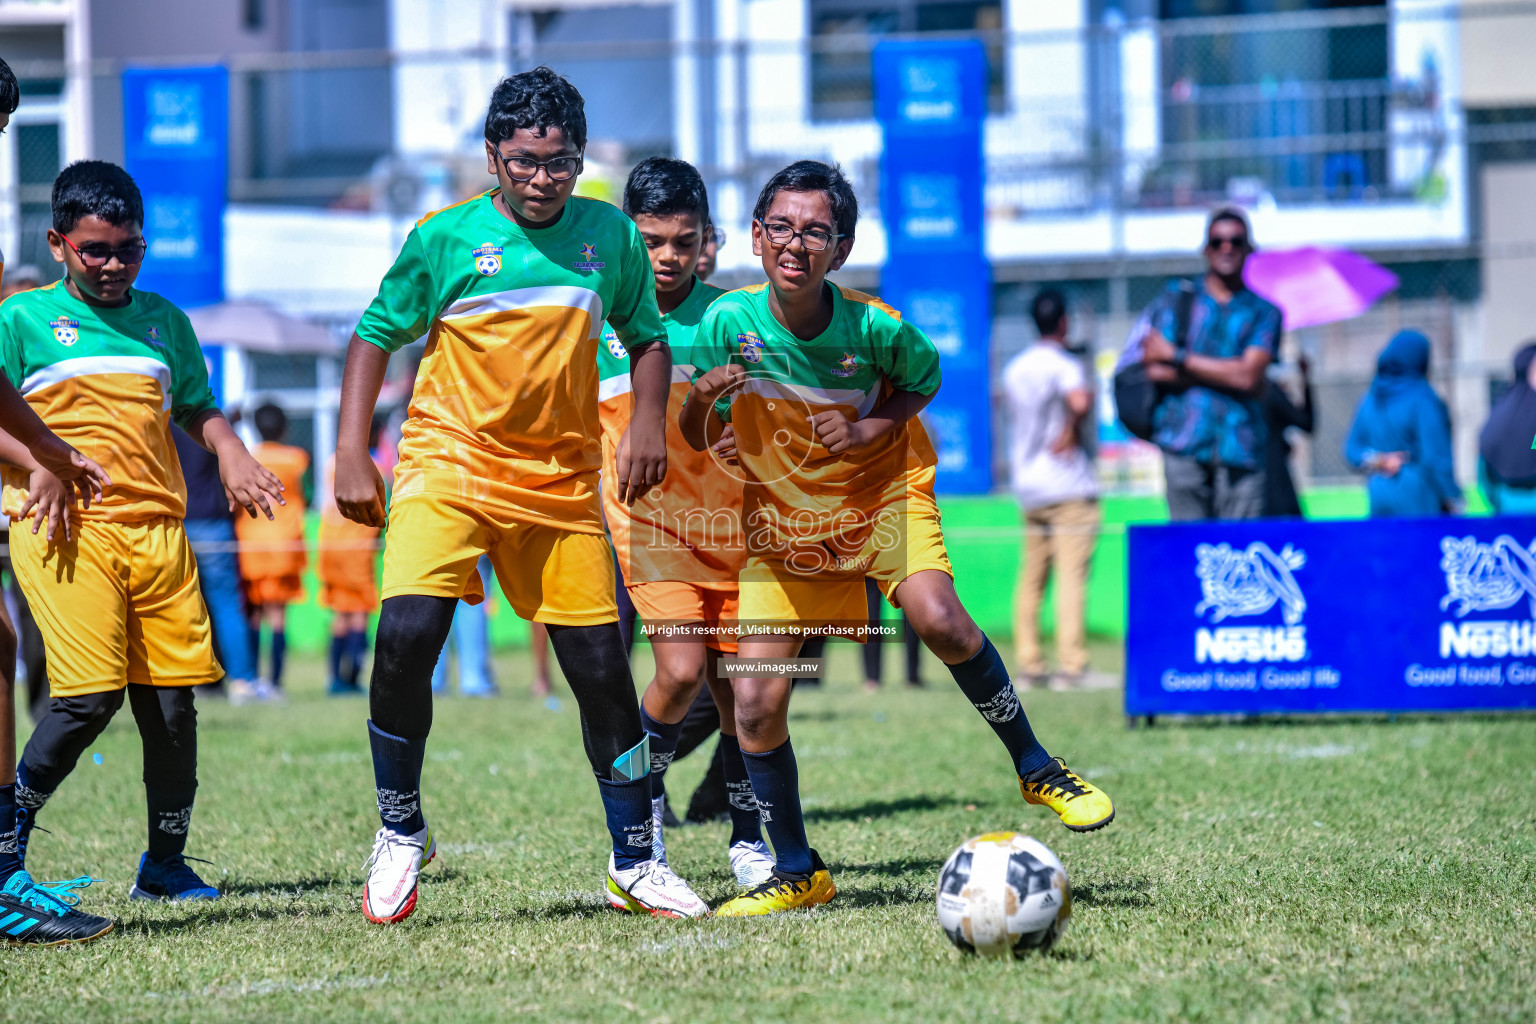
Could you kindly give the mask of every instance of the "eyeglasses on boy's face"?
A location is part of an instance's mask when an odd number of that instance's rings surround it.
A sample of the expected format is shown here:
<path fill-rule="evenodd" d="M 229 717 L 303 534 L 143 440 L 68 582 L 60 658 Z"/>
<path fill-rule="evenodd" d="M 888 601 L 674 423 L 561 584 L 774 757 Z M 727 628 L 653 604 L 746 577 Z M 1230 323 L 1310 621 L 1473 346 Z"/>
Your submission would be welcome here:
<path fill-rule="evenodd" d="M 497 149 L 496 153 L 508 175 L 513 181 L 522 182 L 531 181 L 542 167 L 550 179 L 557 182 L 567 181 L 576 176 L 581 170 L 583 160 L 579 157 L 559 157 L 546 161 L 540 161 L 520 156 L 507 157 Z"/>
<path fill-rule="evenodd" d="M 1229 246 L 1236 250 L 1247 250 L 1250 242 L 1245 233 L 1231 236 L 1212 235 L 1208 239 L 1206 248 L 1212 251 L 1218 251 Z"/>
<path fill-rule="evenodd" d="M 788 224 L 781 222 L 758 221 L 770 242 L 777 247 L 788 247 L 797 236 L 806 251 L 824 251 L 836 239 L 843 236 L 813 227 L 797 231 Z"/>
<path fill-rule="evenodd" d="M 121 247 L 114 248 L 98 243 L 88 243 L 83 247 L 77 246 L 65 235 L 60 235 L 85 266 L 94 268 L 104 266 L 115 257 L 124 267 L 142 263 L 147 249 L 147 242 L 142 238 Z"/>

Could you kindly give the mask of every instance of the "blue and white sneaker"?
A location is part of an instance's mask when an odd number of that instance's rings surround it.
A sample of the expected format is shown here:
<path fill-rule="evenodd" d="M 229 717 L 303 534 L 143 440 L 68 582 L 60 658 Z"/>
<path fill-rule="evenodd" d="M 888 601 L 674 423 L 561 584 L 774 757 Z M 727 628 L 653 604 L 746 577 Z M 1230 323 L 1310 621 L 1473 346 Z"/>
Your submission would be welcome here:
<path fill-rule="evenodd" d="M 35 883 L 29 873 L 21 869 L 12 874 L 0 892 L 0 936 L 9 944 L 57 945 L 90 941 L 110 932 L 114 925 L 110 919 L 87 914 L 74 908 L 80 899 L 72 890 L 90 885 L 94 879 L 86 876 L 67 881 L 44 884 Z"/>
<path fill-rule="evenodd" d="M 142 855 L 136 879 L 129 893 L 129 899 L 160 901 L 212 900 L 222 897 L 217 888 L 206 883 L 188 866 L 183 855 L 178 854 L 160 861 L 152 860 L 147 852 Z"/>

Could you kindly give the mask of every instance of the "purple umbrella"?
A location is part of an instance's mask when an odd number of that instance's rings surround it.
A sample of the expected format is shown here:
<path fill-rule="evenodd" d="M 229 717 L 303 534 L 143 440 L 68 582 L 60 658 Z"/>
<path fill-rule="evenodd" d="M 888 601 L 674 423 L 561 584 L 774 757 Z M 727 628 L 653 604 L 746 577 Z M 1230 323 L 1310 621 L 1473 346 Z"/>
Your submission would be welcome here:
<path fill-rule="evenodd" d="M 1244 279 L 1249 289 L 1281 308 L 1286 329 L 1300 329 L 1354 318 L 1369 309 L 1379 298 L 1398 287 L 1399 279 L 1395 274 L 1364 256 L 1351 251 L 1308 247 L 1292 250 L 1257 252 L 1246 261 Z"/>

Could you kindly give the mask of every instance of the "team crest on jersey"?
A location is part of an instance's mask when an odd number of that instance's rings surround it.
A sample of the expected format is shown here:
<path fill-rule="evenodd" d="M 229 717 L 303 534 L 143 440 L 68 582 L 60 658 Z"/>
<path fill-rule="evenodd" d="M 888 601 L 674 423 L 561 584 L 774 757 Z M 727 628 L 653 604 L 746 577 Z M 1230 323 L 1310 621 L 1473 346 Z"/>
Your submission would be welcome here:
<path fill-rule="evenodd" d="M 65 316 L 50 322 L 49 326 L 52 328 L 55 339 L 59 344 L 66 346 L 72 346 L 80 339 L 79 329 L 81 324 L 76 320 Z"/>
<path fill-rule="evenodd" d="M 830 371 L 835 375 L 841 377 L 850 377 L 856 374 L 859 369 L 857 358 L 854 354 L 845 353 L 838 362 L 837 366 Z"/>
<path fill-rule="evenodd" d="M 619 339 L 615 332 L 610 330 L 604 333 L 604 341 L 611 355 L 617 359 L 625 359 L 628 355 L 627 351 Z"/>
<path fill-rule="evenodd" d="M 745 332 L 737 335 L 738 346 L 740 354 L 745 362 L 754 364 L 761 363 L 764 342 L 754 332 Z"/>
<path fill-rule="evenodd" d="M 592 243 L 583 243 L 581 248 L 578 260 L 573 265 L 574 269 L 583 271 L 600 270 L 605 267 L 605 263 L 598 260 L 598 255 Z"/>
<path fill-rule="evenodd" d="M 486 244 L 472 250 L 476 271 L 483 276 L 492 276 L 498 273 L 502 266 L 503 247 L 494 245 Z"/>
<path fill-rule="evenodd" d="M 153 347 L 159 348 L 163 348 L 164 344 L 160 337 L 160 333 L 157 326 L 152 325 L 148 329 L 145 336 L 145 342 Z"/>

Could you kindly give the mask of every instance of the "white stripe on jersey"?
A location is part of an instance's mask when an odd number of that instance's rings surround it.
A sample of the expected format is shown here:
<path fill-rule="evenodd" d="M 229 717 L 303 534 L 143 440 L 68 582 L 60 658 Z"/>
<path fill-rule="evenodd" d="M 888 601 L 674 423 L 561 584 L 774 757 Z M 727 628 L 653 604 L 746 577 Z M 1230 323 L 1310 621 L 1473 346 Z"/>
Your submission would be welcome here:
<path fill-rule="evenodd" d="M 164 363 L 151 357 L 118 355 L 120 356 L 91 356 L 63 360 L 38 370 L 24 379 L 19 390 L 24 396 L 68 380 L 86 376 L 110 374 L 129 374 L 149 377 L 159 382 L 163 397 L 163 410 L 172 406 L 171 369 Z"/>
<path fill-rule="evenodd" d="M 600 337 L 603 324 L 603 304 L 600 295 L 590 289 L 572 286 L 549 286 L 516 289 L 463 297 L 452 303 L 438 314 L 438 320 L 448 320 L 522 309 L 561 307 L 583 310 L 589 314 L 589 340 Z"/>

